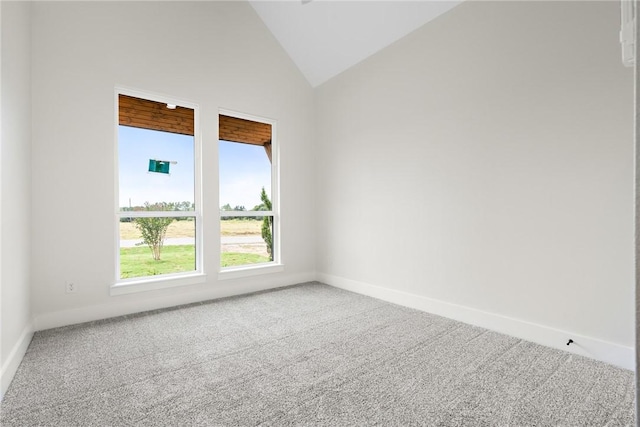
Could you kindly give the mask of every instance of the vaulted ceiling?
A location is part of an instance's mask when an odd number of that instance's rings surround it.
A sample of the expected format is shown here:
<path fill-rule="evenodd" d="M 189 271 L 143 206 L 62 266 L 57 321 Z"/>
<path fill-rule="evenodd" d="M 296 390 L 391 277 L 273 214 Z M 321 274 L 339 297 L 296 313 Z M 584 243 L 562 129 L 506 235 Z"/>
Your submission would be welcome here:
<path fill-rule="evenodd" d="M 287 1 L 249 0 L 252 6 L 304 75 L 312 86 L 316 87 L 451 9 L 462 2 L 457 0 L 443 1 L 421 0 L 406 1 L 400 0 L 367 1 L 351 0 L 317 0 L 309 1 L 293 0 Z"/>

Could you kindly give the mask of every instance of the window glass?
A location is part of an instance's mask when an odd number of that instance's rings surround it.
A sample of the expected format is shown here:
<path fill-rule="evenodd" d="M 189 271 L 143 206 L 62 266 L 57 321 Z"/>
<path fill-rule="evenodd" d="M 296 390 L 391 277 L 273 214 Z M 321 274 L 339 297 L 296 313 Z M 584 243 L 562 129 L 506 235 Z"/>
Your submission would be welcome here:
<path fill-rule="evenodd" d="M 118 99 L 118 207 L 117 211 L 118 233 L 118 281 L 180 274 L 199 270 L 197 249 L 199 208 L 196 198 L 197 178 L 196 170 L 195 110 L 162 102 L 119 94 Z"/>
<path fill-rule="evenodd" d="M 119 182 L 119 204 L 121 210 L 128 211 L 143 207 L 146 203 L 157 204 L 163 202 L 175 209 L 184 210 L 195 210 L 194 197 L 194 136 L 123 126 L 119 126 L 118 132 Z"/>
<path fill-rule="evenodd" d="M 221 115 L 220 120 L 219 165 L 219 182 L 221 253 L 221 269 L 267 263 L 276 261 L 277 234 L 274 225 L 277 219 L 277 214 L 273 201 L 273 176 L 274 166 L 272 156 L 272 126 L 268 124 Z"/>
<path fill-rule="evenodd" d="M 264 210 L 264 197 L 271 200 L 271 163 L 263 146 L 224 141 L 222 139 L 219 144 L 220 178 L 220 192 L 221 210 L 244 210 L 249 211 Z M 261 194 L 263 189 L 265 194 Z"/>
<path fill-rule="evenodd" d="M 140 218 L 121 218 L 119 225 L 120 243 L 119 255 L 120 259 L 120 278 L 124 279 L 171 274 L 194 271 L 196 269 L 195 224 L 194 218 L 182 217 L 144 217 Z M 163 227 L 166 231 L 161 235 Z"/>

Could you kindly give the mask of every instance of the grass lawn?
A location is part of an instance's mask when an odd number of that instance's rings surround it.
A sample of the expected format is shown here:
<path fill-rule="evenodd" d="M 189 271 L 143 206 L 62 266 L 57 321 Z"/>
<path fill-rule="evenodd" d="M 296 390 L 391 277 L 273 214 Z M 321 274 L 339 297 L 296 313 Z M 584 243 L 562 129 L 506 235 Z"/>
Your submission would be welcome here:
<path fill-rule="evenodd" d="M 195 270 L 195 250 L 193 245 L 176 245 L 174 246 L 165 246 L 162 251 L 161 260 L 155 261 L 152 256 L 150 249 L 146 246 L 120 249 L 120 264 L 121 278 L 131 278 L 183 272 L 191 271 Z"/>
<path fill-rule="evenodd" d="M 146 246 L 120 249 L 120 264 L 121 278 L 132 278 L 192 271 L 195 270 L 195 250 L 193 245 L 172 245 L 163 247 L 160 261 L 153 260 L 150 249 Z M 268 258 L 257 254 L 245 253 L 222 252 L 222 266 L 225 267 L 258 263 L 269 262 Z"/>
<path fill-rule="evenodd" d="M 231 219 L 229 220 L 220 221 L 221 225 L 221 235 L 226 236 L 257 235 L 261 235 L 262 220 L 245 220 Z M 175 221 L 170 224 L 167 230 L 166 238 L 171 238 L 194 237 L 195 233 L 194 221 Z M 124 240 L 133 240 L 142 238 L 140 233 L 133 222 L 120 222 L 120 238 Z"/>
<path fill-rule="evenodd" d="M 269 258 L 259 254 L 249 253 L 244 253 L 222 252 L 221 255 L 222 259 L 221 260 L 222 267 L 226 267 L 270 262 Z"/>

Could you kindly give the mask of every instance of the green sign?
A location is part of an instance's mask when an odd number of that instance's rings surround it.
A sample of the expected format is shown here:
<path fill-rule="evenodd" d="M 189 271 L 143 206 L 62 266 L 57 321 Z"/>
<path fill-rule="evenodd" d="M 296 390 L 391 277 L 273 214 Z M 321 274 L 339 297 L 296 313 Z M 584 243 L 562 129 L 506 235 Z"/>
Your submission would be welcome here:
<path fill-rule="evenodd" d="M 149 161 L 149 166 L 148 171 L 151 172 L 158 173 L 169 174 L 170 162 L 168 161 L 162 161 L 151 159 Z"/>

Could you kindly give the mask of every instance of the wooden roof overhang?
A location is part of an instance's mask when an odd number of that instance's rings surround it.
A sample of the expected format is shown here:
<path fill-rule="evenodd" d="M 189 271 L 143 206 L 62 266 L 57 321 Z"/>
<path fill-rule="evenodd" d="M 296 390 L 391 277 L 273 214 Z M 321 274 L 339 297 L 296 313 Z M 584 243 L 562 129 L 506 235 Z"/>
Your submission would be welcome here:
<path fill-rule="evenodd" d="M 269 124 L 242 119 L 223 115 L 219 115 L 219 139 L 227 141 L 263 146 L 270 161 L 272 157 L 271 151 L 272 135 L 272 126 Z"/>
<path fill-rule="evenodd" d="M 194 110 L 192 109 L 178 106 L 174 109 L 167 108 L 167 104 L 159 102 L 142 99 L 120 94 L 118 107 L 119 113 L 119 125 L 194 136 Z"/>
<path fill-rule="evenodd" d="M 147 100 L 120 94 L 118 108 L 120 125 L 194 136 L 194 109 L 177 106 L 173 109 L 169 109 L 165 103 Z M 272 140 L 271 131 L 271 125 L 267 124 L 223 115 L 219 115 L 219 140 L 263 146 L 271 161 L 271 144 Z"/>

